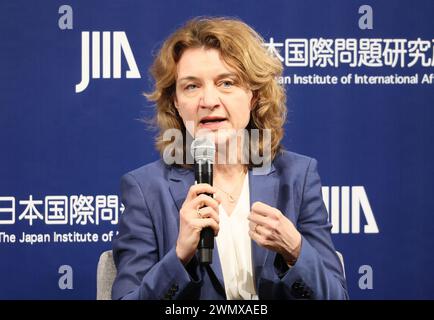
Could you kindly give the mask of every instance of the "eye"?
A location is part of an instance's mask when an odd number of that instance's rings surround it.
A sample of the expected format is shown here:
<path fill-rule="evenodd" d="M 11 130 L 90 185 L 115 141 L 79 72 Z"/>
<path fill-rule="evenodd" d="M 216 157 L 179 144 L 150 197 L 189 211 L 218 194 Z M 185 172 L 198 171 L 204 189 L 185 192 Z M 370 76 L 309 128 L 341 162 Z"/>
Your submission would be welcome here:
<path fill-rule="evenodd" d="M 221 85 L 225 88 L 231 88 L 234 84 L 232 81 L 228 80 L 221 82 Z"/>
<path fill-rule="evenodd" d="M 189 91 L 193 90 L 197 88 L 197 85 L 193 84 L 188 84 L 185 88 L 185 90 Z"/>

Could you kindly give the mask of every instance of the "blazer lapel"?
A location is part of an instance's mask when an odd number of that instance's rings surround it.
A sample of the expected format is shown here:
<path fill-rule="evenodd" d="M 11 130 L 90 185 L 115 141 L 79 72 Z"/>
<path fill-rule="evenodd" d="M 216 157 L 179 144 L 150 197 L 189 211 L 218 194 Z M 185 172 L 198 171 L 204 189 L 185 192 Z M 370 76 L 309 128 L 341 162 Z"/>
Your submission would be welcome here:
<path fill-rule="evenodd" d="M 271 170 L 266 174 L 256 174 L 250 170 L 249 171 L 250 204 L 250 208 L 254 202 L 259 201 L 273 207 L 278 207 L 279 182 L 279 178 L 275 172 L 275 168 L 272 163 Z M 253 270 L 256 282 L 256 288 L 258 288 L 259 279 L 267 256 L 270 251 L 260 246 L 253 240 L 251 240 L 251 246 L 253 265 L 254 270 Z"/>
<path fill-rule="evenodd" d="M 224 296 L 226 296 L 224 282 L 220 260 L 219 255 L 217 243 L 214 237 L 214 247 L 213 254 L 212 263 L 210 266 L 213 272 L 219 283 L 217 285 L 221 287 L 219 287 L 220 293 Z"/>
<path fill-rule="evenodd" d="M 179 212 L 186 197 L 190 186 L 194 184 L 194 174 L 192 170 L 181 168 L 174 167 L 172 166 L 169 171 L 168 175 L 169 181 L 169 189 L 177 208 Z M 179 213 L 177 217 L 179 223 Z"/>

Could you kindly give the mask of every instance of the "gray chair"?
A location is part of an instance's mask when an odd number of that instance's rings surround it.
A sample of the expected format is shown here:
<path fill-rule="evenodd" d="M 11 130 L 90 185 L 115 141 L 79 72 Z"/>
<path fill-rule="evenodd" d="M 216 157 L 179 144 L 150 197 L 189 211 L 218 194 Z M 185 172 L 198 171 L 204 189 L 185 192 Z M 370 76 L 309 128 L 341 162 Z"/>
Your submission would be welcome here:
<path fill-rule="evenodd" d="M 111 300 L 111 292 L 113 283 L 117 273 L 113 258 L 112 250 L 109 250 L 102 253 L 99 260 L 97 268 L 97 300 Z M 342 265 L 344 276 L 345 278 L 345 271 L 343 255 L 338 251 L 336 251 Z"/>
<path fill-rule="evenodd" d="M 113 258 L 112 249 L 107 251 L 103 252 L 100 256 L 97 268 L 97 300 L 111 300 L 111 292 L 113 283 L 117 273 Z"/>

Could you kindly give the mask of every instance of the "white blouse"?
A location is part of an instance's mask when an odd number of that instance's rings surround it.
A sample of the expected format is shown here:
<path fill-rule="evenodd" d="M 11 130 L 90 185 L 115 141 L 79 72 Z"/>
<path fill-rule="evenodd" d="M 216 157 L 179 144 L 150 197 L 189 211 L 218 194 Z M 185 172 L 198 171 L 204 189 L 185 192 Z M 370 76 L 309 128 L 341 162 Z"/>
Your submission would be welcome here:
<path fill-rule="evenodd" d="M 220 230 L 216 239 L 223 275 L 226 294 L 228 300 L 258 300 L 256 292 L 253 272 L 251 252 L 251 239 L 248 234 L 249 228 L 249 223 L 247 218 L 250 212 L 249 180 L 246 174 L 241 193 L 235 208 L 229 217 L 222 205 L 219 206 Z"/>

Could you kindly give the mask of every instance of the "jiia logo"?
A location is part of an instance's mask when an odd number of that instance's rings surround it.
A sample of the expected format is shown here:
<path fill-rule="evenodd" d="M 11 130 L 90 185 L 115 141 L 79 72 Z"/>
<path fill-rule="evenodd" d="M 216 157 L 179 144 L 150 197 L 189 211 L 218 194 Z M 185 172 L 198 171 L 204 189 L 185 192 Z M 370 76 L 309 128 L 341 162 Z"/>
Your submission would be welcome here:
<path fill-rule="evenodd" d="M 111 32 L 107 31 L 102 32 L 96 31 L 90 32 L 85 30 L 82 34 L 82 61 L 81 65 L 82 73 L 82 78 L 80 83 L 75 86 L 75 92 L 80 93 L 86 89 L 91 78 L 96 79 L 102 78 L 107 79 L 113 78 L 118 79 L 122 77 L 121 67 L 122 59 L 122 55 L 124 56 L 129 68 L 125 73 L 125 78 L 141 78 L 140 74 L 126 34 L 122 31 Z"/>
<path fill-rule="evenodd" d="M 333 187 L 323 186 L 322 188 L 322 192 L 324 203 L 329 214 L 329 219 L 333 226 L 331 232 L 334 234 L 338 233 L 345 234 L 356 234 L 360 233 L 369 234 L 375 234 L 380 232 L 372 209 L 365 190 L 364 186 L 331 186 Z"/>

